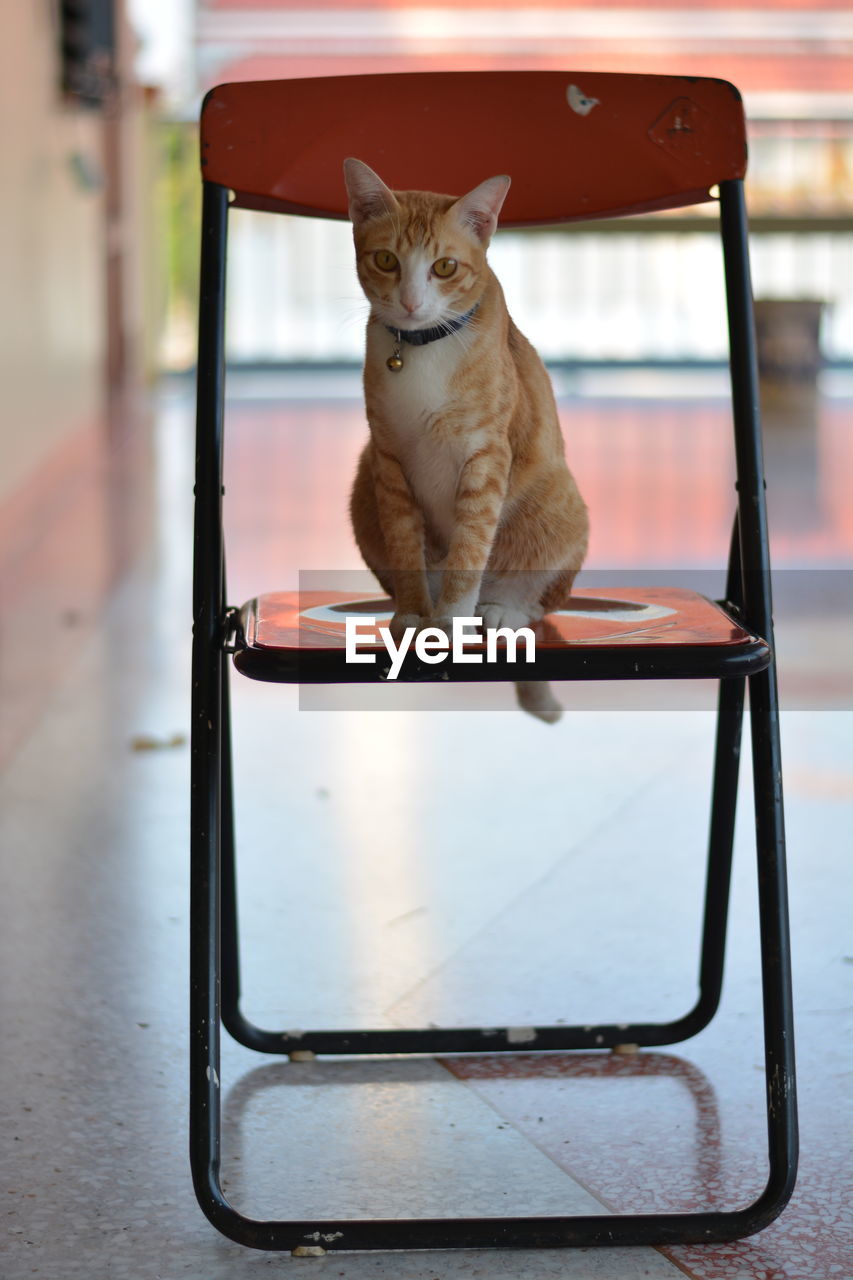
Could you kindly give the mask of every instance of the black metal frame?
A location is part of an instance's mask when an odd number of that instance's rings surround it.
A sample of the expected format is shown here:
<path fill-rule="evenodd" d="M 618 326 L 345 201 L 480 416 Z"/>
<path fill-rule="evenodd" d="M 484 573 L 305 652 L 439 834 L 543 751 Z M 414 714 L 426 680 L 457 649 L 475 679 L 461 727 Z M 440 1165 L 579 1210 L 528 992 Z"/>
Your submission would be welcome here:
<path fill-rule="evenodd" d="M 252 1025 L 240 1011 L 227 644 L 231 616 L 226 605 L 222 516 L 225 273 L 228 189 L 206 181 L 203 202 L 196 481 L 192 741 L 190 1156 L 196 1195 L 209 1220 L 230 1239 L 262 1249 L 289 1250 L 324 1243 L 325 1248 L 349 1250 L 669 1244 L 731 1240 L 761 1230 L 782 1211 L 793 1189 L 797 1159 L 797 1126 L 781 765 L 768 548 L 746 216 L 742 181 L 720 184 L 720 217 L 727 296 L 739 502 L 729 566 L 726 606 L 751 633 L 767 643 L 762 661 L 720 678 L 716 745 L 698 1001 L 686 1015 L 666 1024 L 536 1027 L 536 1040 L 513 1044 L 508 1029 L 436 1029 L 304 1032 L 298 1038 Z M 769 1174 L 765 1190 L 751 1205 L 738 1211 L 475 1219 L 256 1221 L 241 1214 L 227 1202 L 220 1185 L 220 1025 L 243 1045 L 265 1053 L 386 1054 L 562 1050 L 669 1045 L 698 1033 L 715 1014 L 721 993 L 745 687 L 749 693 L 755 815 L 764 1027 Z"/>

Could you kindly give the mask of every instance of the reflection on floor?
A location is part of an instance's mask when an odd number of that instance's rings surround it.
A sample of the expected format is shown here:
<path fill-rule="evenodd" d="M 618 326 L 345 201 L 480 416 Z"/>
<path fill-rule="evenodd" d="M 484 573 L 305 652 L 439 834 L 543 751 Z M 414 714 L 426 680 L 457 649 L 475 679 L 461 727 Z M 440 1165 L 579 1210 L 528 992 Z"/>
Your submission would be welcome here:
<path fill-rule="evenodd" d="M 815 422 L 768 424 L 768 466 L 776 554 L 803 1150 L 801 1178 L 788 1211 L 751 1241 L 700 1248 L 344 1256 L 305 1261 L 247 1251 L 221 1238 L 195 1208 L 186 1161 L 186 980 L 191 399 L 180 385 L 164 392 L 158 418 L 153 536 L 59 673 L 47 706 L 19 737 L 0 778 L 5 878 L 0 903 L 0 955 L 3 965 L 4 1277 L 233 1277 L 301 1268 L 348 1279 L 696 1277 L 700 1280 L 846 1280 L 853 1275 L 849 1228 L 849 1042 L 841 1029 L 850 977 L 848 852 L 853 796 L 853 677 L 848 656 L 853 525 L 845 486 L 851 471 L 850 399 L 825 398 Z M 238 681 L 235 691 L 246 1013 L 279 1027 L 614 1021 L 677 1016 L 694 994 L 710 752 L 710 696 L 672 702 L 658 687 L 624 710 L 613 688 L 560 691 L 569 713 L 552 730 L 515 711 L 509 690 L 457 704 L 382 712 L 349 711 L 331 696 L 315 711 L 295 691 Z M 259 1214 L 428 1216 L 741 1207 L 760 1191 L 766 1168 L 749 789 L 739 810 L 730 950 L 722 1009 L 712 1025 L 690 1043 L 628 1057 L 595 1054 L 297 1063 L 271 1061 L 225 1041 L 226 1188 L 242 1209 Z M 570 456 L 593 510 L 592 570 L 690 569 L 718 580 L 731 522 L 730 492 L 714 497 L 712 481 L 730 472 L 725 411 L 714 386 L 641 380 L 565 386 L 564 422 Z M 349 381 L 236 383 L 226 475 L 231 599 L 294 584 L 299 571 L 359 568 L 345 522 L 347 488 L 365 427 Z"/>

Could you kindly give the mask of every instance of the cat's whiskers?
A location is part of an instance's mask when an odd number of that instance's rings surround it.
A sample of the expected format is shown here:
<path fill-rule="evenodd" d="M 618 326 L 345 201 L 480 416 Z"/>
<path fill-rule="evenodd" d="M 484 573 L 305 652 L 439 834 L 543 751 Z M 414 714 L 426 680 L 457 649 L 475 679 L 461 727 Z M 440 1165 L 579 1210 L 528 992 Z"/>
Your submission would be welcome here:
<path fill-rule="evenodd" d="M 359 299 L 352 295 L 339 295 L 336 300 L 339 305 L 338 317 L 335 326 L 335 334 L 339 335 L 353 329 L 357 322 L 363 327 L 370 314 L 370 306 L 363 296 Z"/>
<path fill-rule="evenodd" d="M 452 337 L 461 348 L 463 352 L 467 353 L 474 338 L 476 329 L 480 321 L 480 317 L 476 314 L 470 317 L 465 325 L 460 328 L 456 323 L 460 318 L 459 314 L 450 313 L 447 317 L 443 317 L 437 322 L 436 327 L 443 329 L 445 337 Z"/>

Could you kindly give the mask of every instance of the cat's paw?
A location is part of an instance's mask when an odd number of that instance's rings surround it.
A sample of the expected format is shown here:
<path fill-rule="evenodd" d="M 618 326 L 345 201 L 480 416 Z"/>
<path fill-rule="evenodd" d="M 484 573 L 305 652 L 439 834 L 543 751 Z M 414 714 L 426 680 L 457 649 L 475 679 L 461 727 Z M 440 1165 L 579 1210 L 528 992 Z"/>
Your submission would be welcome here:
<path fill-rule="evenodd" d="M 450 616 L 443 615 L 439 616 L 434 616 L 424 620 L 424 626 L 420 629 L 423 630 L 427 627 L 437 630 L 447 639 L 448 643 L 452 643 L 453 637 L 454 619 Z"/>
<path fill-rule="evenodd" d="M 392 637 L 397 645 L 401 641 L 407 630 L 413 627 L 415 635 L 429 624 L 429 620 L 417 614 L 395 612 L 390 620 L 389 629 Z"/>
<path fill-rule="evenodd" d="M 483 627 L 488 630 L 506 628 L 516 631 L 523 627 L 527 627 L 531 625 L 530 613 L 515 606 L 502 603 L 481 602 L 478 607 L 478 611 L 482 619 Z"/>

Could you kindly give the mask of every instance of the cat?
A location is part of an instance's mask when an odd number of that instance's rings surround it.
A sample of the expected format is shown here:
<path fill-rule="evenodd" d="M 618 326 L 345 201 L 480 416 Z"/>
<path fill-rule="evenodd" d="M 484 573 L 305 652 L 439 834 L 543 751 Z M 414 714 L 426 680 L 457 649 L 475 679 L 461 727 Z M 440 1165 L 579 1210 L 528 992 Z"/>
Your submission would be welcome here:
<path fill-rule="evenodd" d="M 349 505 L 354 535 L 363 558 L 395 603 L 390 632 L 397 638 L 409 627 L 437 626 L 448 634 L 454 617 L 482 617 L 483 626 L 521 628 L 566 605 L 588 544 L 588 511 L 568 467 L 551 382 L 539 356 L 510 319 L 501 287 L 485 256 L 511 181 L 508 176 L 491 177 L 460 198 L 421 191 L 392 191 L 369 166 L 352 157 L 343 163 L 359 280 L 371 308 L 367 324 L 364 389 L 370 438 L 360 457 Z M 519 705 L 548 723 L 556 721 L 563 710 L 545 681 L 517 682 Z"/>

